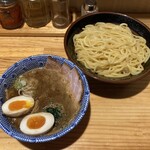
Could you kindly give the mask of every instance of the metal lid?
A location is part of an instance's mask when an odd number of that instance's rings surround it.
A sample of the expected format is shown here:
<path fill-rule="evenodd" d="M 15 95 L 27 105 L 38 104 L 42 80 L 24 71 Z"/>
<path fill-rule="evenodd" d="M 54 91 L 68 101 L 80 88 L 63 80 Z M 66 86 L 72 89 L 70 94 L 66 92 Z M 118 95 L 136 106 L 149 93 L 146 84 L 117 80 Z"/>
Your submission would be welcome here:
<path fill-rule="evenodd" d="M 87 11 L 93 11 L 96 7 L 96 0 L 84 0 L 84 9 Z"/>
<path fill-rule="evenodd" d="M 16 0 L 0 0 L 0 7 L 7 7 L 16 3 Z"/>

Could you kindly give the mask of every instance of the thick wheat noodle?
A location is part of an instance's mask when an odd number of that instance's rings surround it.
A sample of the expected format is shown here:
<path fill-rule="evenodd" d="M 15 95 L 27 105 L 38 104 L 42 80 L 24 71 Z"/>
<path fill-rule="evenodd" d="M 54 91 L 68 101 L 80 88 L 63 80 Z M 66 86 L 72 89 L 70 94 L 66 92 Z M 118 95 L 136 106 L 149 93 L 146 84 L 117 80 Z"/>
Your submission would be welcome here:
<path fill-rule="evenodd" d="M 112 77 L 116 78 L 123 77 L 130 75 L 136 75 L 140 73 L 144 70 L 143 64 L 147 62 L 150 56 L 150 50 L 146 44 L 146 40 L 143 37 L 139 36 L 133 34 L 127 24 L 123 23 L 119 25 L 117 25 L 110 23 L 105 23 L 99 22 L 94 25 L 86 25 L 82 32 L 78 34 L 75 35 L 73 39 L 75 48 L 75 52 L 77 53 L 77 60 L 81 62 L 85 67 L 96 73 L 100 75 L 103 75 L 107 77 Z"/>

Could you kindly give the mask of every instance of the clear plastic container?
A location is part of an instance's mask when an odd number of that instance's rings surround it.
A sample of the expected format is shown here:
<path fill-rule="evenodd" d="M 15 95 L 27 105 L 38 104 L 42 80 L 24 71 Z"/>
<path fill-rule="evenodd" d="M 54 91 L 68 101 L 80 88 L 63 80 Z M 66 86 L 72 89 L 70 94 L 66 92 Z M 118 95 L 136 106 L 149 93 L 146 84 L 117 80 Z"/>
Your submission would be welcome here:
<path fill-rule="evenodd" d="M 23 12 L 25 20 L 25 22 L 26 22 L 28 26 L 33 27 L 40 27 L 44 26 L 50 22 L 51 18 L 49 4 L 49 0 L 19 0 L 22 7 Z"/>
<path fill-rule="evenodd" d="M 51 0 L 51 7 L 52 19 L 52 23 L 54 27 L 59 28 L 65 28 L 69 25 L 70 21 L 69 6 L 69 0 Z"/>

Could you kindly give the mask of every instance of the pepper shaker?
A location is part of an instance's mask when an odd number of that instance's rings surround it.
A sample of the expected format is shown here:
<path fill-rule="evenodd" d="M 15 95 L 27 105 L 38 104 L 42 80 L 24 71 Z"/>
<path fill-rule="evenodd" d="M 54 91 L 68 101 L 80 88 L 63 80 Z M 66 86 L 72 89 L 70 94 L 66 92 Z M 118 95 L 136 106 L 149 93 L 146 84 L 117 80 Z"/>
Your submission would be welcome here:
<path fill-rule="evenodd" d="M 22 14 L 20 6 L 16 0 L 0 0 L 0 21 L 3 28 L 8 29 L 14 29 L 18 28 L 22 26 L 24 21 L 22 15 Z"/>
<path fill-rule="evenodd" d="M 98 8 L 96 0 L 84 0 L 84 3 L 81 7 L 81 16 L 91 13 L 98 12 Z"/>
<path fill-rule="evenodd" d="M 52 23 L 54 27 L 59 28 L 65 28 L 69 25 L 70 21 L 69 8 L 69 0 L 51 0 L 51 7 L 52 19 Z"/>

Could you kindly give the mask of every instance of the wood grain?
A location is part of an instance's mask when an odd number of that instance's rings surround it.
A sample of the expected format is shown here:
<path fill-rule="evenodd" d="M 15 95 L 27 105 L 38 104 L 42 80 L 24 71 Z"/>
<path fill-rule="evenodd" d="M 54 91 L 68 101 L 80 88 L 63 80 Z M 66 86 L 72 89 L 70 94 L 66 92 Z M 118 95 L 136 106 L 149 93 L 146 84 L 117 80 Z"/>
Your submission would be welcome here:
<path fill-rule="evenodd" d="M 56 150 L 60 149 L 73 150 L 81 150 L 79 149 L 88 150 L 150 150 L 150 83 L 149 85 L 150 78 L 150 74 L 148 76 L 139 81 L 131 84 L 125 85 L 114 85 L 102 83 L 96 81 L 88 78 L 89 83 L 91 92 L 90 99 L 90 103 L 87 112 L 85 116 L 76 128 L 63 137 L 57 140 L 50 142 L 37 144 L 23 143 L 16 140 L 0 130 L 0 150 L 44 150 L 49 149 Z M 32 31 L 28 27 L 28 29 L 23 28 L 24 31 L 20 31 L 19 35 L 17 37 L 18 31 L 12 31 L 11 36 L 7 35 L 8 31 L 0 29 L 0 75 L 9 67 L 14 63 L 19 60 L 26 57 L 33 55 L 44 54 L 49 54 L 58 55 L 67 58 L 64 49 L 63 43 L 65 30 L 58 32 L 54 28 L 51 36 L 47 30 L 48 36 L 43 33 L 46 32 L 46 27 L 43 29 L 38 29 L 36 37 L 31 36 Z M 150 15 L 136 15 L 132 14 L 130 15 L 141 20 L 150 27 Z M 24 36 L 21 32 L 25 32 L 26 31 L 30 36 Z M 1 33 L 1 31 L 6 33 L 4 37 Z M 13 32 L 17 33 L 13 36 Z M 44 36 L 41 36 L 42 31 Z M 22 35 L 20 37 L 20 32 Z"/>

